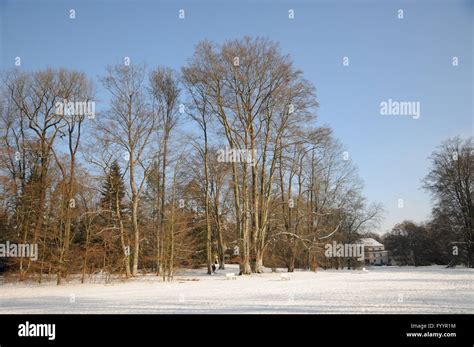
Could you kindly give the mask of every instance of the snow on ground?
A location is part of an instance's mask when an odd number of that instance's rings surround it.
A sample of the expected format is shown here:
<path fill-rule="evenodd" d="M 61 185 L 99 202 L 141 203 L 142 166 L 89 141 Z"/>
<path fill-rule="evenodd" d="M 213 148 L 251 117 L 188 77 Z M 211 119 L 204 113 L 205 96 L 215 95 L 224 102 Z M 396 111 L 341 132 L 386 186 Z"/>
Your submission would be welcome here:
<path fill-rule="evenodd" d="M 126 281 L 117 280 L 110 284 L 96 283 L 79 284 L 73 281 L 57 287 L 53 282 L 40 284 L 32 283 L 0 283 L 0 313 L 141 313 L 189 313 L 193 314 L 208 313 L 469 313 L 474 314 L 474 270 L 464 268 L 448 269 L 439 266 L 425 267 L 369 267 L 367 271 L 339 270 L 299 271 L 289 274 L 290 280 L 281 279 L 281 273 L 269 273 L 247 276 L 239 276 L 234 280 L 226 278 L 225 273 L 239 272 L 235 265 L 229 265 L 225 271 L 219 271 L 213 276 L 206 275 L 204 270 L 186 270 L 176 275 L 172 283 L 165 283 L 155 276 L 148 275 Z"/>

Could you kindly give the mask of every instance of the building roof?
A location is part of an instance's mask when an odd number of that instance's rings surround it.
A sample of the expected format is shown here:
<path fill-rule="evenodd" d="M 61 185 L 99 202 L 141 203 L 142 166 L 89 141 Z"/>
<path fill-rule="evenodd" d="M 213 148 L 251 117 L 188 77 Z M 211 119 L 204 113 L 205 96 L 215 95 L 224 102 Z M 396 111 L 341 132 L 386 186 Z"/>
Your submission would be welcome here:
<path fill-rule="evenodd" d="M 363 238 L 358 241 L 358 242 L 363 244 L 364 246 L 373 247 L 383 247 L 383 244 L 382 244 L 374 239 L 372 238 Z"/>

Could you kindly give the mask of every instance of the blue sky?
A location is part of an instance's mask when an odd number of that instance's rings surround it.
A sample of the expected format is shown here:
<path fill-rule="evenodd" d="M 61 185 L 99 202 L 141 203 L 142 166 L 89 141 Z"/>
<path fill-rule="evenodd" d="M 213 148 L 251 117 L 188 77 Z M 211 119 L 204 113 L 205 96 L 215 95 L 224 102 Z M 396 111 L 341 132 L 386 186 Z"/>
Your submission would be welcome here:
<path fill-rule="evenodd" d="M 320 107 L 318 111 L 320 123 L 329 125 L 346 147 L 357 166 L 365 185 L 364 193 L 370 200 L 383 203 L 387 212 L 381 231 L 386 231 L 404 219 L 427 220 L 431 207 L 429 195 L 420 188 L 422 179 L 428 171 L 429 165 L 427 158 L 439 143 L 449 137 L 460 135 L 465 137 L 473 135 L 473 35 L 474 1 L 465 0 L 401 1 L 390 0 L 352 1 L 347 0 L 323 1 L 134 1 L 0 0 L 0 69 L 13 68 L 15 56 L 21 57 L 22 69 L 31 70 L 60 66 L 83 71 L 94 78 L 103 74 L 106 65 L 120 63 L 125 55 L 137 63 L 146 62 L 149 67 L 164 65 L 179 69 L 193 53 L 194 45 L 205 38 L 218 42 L 247 35 L 267 37 L 280 43 L 282 51 L 291 55 L 295 64 L 316 87 Z M 408 116 L 381 116 L 379 110 L 380 103 L 389 99 L 421 102 L 421 118 L 416 120 Z M 178 9 L 185 9 L 186 19 L 178 19 Z M 404 20 L 397 17 L 397 9 L 404 9 Z M 69 9 L 77 11 L 74 21 L 69 18 Z M 288 9 L 294 9 L 295 19 L 288 19 Z M 453 56 L 459 57 L 459 66 L 452 67 Z M 98 88 L 99 105 L 106 95 Z M 349 66 L 342 66 L 343 56 L 349 57 Z M 404 208 L 397 208 L 398 198 L 404 199 Z"/>

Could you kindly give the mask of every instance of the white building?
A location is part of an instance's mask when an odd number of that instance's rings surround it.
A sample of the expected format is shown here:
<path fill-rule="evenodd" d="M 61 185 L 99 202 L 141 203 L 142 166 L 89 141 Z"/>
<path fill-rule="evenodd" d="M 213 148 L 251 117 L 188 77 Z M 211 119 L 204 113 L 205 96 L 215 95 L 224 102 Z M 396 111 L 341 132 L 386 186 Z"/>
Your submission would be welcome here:
<path fill-rule="evenodd" d="M 384 245 L 372 238 L 361 238 L 358 242 L 364 244 L 364 261 L 366 265 L 387 265 L 389 262 L 388 251 L 384 250 Z"/>

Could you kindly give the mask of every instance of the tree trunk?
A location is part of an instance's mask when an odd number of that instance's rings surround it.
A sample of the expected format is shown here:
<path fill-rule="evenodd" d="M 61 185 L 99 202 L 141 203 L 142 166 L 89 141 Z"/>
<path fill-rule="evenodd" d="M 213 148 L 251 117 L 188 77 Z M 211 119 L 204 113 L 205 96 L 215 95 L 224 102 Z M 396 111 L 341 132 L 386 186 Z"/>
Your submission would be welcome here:
<path fill-rule="evenodd" d="M 139 197 L 135 196 L 131 199 L 133 200 L 132 207 L 132 217 L 134 232 L 134 250 L 133 267 L 132 274 L 133 276 L 137 276 L 138 272 L 139 250 L 140 242 L 140 238 L 138 222 L 138 198 Z"/>
<path fill-rule="evenodd" d="M 204 120 L 203 122 L 204 142 L 204 160 L 205 182 L 205 213 L 207 234 L 206 241 L 207 265 L 207 274 L 212 274 L 212 265 L 213 261 L 212 256 L 212 231 L 210 218 L 209 197 L 209 181 L 208 158 L 208 152 L 207 131 Z"/>
<path fill-rule="evenodd" d="M 116 200 L 115 198 L 116 203 L 116 215 L 118 220 L 119 226 L 120 238 L 123 254 L 124 252 L 124 259 L 126 274 L 126 278 L 127 278 L 131 277 L 130 260 L 130 251 L 129 246 L 126 245 L 125 240 L 125 234 L 120 207 L 120 203 L 118 195 L 119 193 L 117 188 L 116 195 Z"/>

